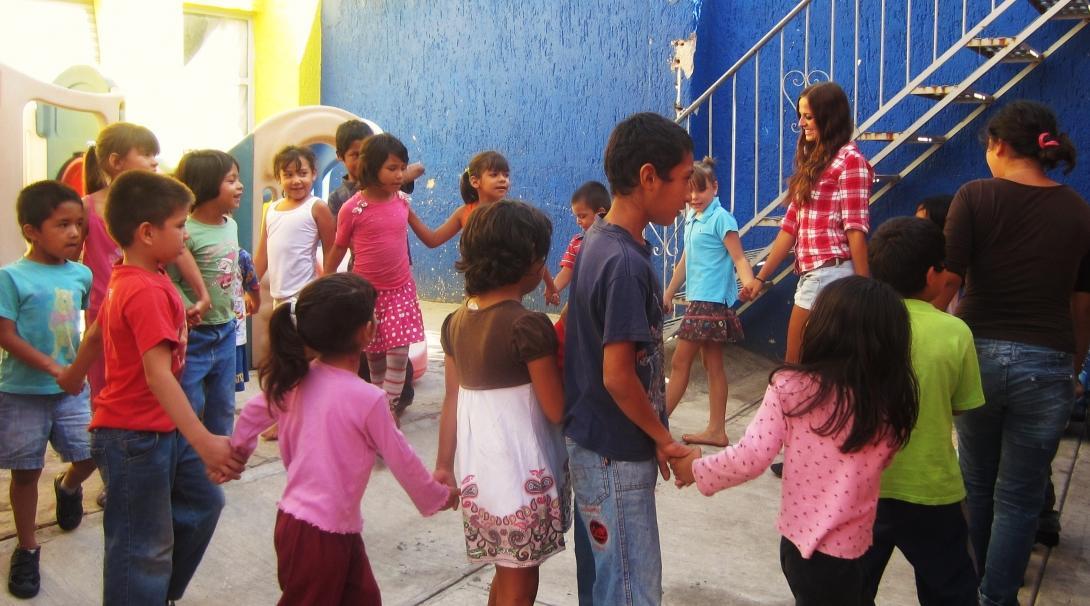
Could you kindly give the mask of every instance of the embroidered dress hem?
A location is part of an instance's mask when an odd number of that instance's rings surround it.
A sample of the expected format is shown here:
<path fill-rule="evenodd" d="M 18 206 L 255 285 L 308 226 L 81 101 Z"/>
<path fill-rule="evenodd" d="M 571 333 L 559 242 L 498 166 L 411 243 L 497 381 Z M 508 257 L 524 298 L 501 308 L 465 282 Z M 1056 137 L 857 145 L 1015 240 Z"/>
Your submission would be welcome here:
<path fill-rule="evenodd" d="M 677 333 L 677 337 L 688 341 L 733 343 L 744 340 L 744 334 L 740 321 L 734 311 L 725 304 L 700 301 L 691 301 L 688 305 Z"/>

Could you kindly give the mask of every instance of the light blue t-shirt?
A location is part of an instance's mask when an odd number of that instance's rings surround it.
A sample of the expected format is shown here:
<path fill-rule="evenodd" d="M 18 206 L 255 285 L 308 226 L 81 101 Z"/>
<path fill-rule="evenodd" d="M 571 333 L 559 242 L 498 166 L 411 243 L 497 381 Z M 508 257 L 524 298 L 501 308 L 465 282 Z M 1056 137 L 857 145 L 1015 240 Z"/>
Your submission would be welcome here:
<path fill-rule="evenodd" d="M 80 343 L 80 310 L 87 309 L 92 277 L 90 269 L 80 263 L 69 261 L 56 265 L 46 265 L 23 258 L 0 269 L 0 317 L 12 320 L 20 337 L 36 349 L 50 356 L 60 365 L 67 366 L 74 360 Z M 29 366 L 5 351 L 0 350 L 0 391 L 19 394 L 55 394 L 63 392 L 52 376 Z"/>
<path fill-rule="evenodd" d="M 686 286 L 685 295 L 687 300 L 718 303 L 730 306 L 737 302 L 738 288 L 733 262 L 723 243 L 728 232 L 738 232 L 738 224 L 730 212 L 723 208 L 716 196 L 700 215 L 690 209 L 685 218 L 684 248 L 686 259 Z"/>

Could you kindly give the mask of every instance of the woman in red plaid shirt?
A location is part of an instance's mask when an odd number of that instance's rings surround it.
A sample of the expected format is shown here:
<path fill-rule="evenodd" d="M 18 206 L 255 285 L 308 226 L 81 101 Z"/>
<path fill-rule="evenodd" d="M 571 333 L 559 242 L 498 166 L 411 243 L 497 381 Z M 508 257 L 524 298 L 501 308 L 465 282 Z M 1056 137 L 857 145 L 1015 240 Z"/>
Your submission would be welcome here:
<path fill-rule="evenodd" d="M 803 329 L 817 294 L 832 281 L 853 274 L 868 276 L 866 238 L 869 227 L 869 199 L 874 170 L 852 141 L 853 123 L 848 99 L 841 87 L 834 82 L 821 82 L 802 90 L 797 106 L 800 132 L 795 159 L 796 171 L 788 181 L 787 212 L 766 262 L 754 278 L 745 285 L 745 292 L 751 299 L 760 293 L 793 247 L 795 254 L 795 270 L 799 278 L 788 326 L 786 363 L 798 363 Z"/>

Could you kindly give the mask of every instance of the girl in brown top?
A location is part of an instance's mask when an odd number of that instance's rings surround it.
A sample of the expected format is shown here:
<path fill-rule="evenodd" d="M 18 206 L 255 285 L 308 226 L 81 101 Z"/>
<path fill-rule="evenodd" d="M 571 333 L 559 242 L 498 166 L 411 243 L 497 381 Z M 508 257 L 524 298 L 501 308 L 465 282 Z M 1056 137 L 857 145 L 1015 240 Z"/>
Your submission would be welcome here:
<path fill-rule="evenodd" d="M 460 486 L 467 554 L 471 562 L 496 564 L 489 604 L 533 604 L 537 594 L 539 564 L 562 549 L 570 518 L 565 446 L 559 425 L 563 414 L 563 390 L 556 362 L 557 341 L 552 325 L 546 315 L 524 309 L 520 299 L 538 286 L 551 239 L 551 226 L 546 216 L 527 204 L 504 200 L 479 208 L 469 216 L 459 247 L 461 256 L 455 267 L 465 275 L 467 299 L 442 325 L 441 339 L 445 357 L 446 394 L 441 415 L 437 476 Z"/>

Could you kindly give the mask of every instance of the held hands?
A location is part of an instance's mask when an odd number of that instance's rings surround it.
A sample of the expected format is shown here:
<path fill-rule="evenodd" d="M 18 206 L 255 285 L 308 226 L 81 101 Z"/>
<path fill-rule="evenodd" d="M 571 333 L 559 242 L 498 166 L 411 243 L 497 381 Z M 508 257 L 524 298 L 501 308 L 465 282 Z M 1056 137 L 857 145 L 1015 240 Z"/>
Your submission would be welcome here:
<path fill-rule="evenodd" d="M 667 289 L 663 295 L 662 304 L 662 308 L 663 312 L 668 314 L 673 312 L 673 301 L 675 294 L 672 290 Z"/>
<path fill-rule="evenodd" d="M 555 306 L 560 304 L 560 295 L 558 290 L 554 286 L 550 286 L 547 282 L 545 289 L 544 297 L 547 304 Z"/>
<path fill-rule="evenodd" d="M 447 486 L 450 492 L 447 502 L 440 510 L 456 510 L 460 499 L 460 490 L 457 486 L 453 474 L 450 470 L 437 468 L 433 473 L 433 479 Z"/>
<path fill-rule="evenodd" d="M 756 299 L 767 289 L 771 287 L 771 283 L 759 279 L 755 277 L 746 283 L 739 295 L 739 298 L 744 301 L 751 301 Z"/>
<path fill-rule="evenodd" d="M 669 463 L 675 475 L 675 484 L 679 489 L 690 485 L 695 482 L 695 478 L 692 469 L 693 462 L 703 454 L 699 446 L 691 446 L 688 454 L 682 457 L 671 459 Z"/>
<path fill-rule="evenodd" d="M 662 477 L 665 481 L 670 479 L 670 470 L 672 466 L 672 459 L 682 458 L 690 455 L 690 448 L 682 443 L 675 441 L 671 438 L 670 442 L 656 445 L 656 456 Z"/>
<path fill-rule="evenodd" d="M 54 376 L 59 387 L 66 393 L 73 395 L 77 395 L 82 392 L 84 385 L 84 377 L 73 371 L 72 366 L 67 366 L 62 368 L 58 367 L 59 370 Z"/>
<path fill-rule="evenodd" d="M 208 477 L 217 484 L 221 484 L 227 481 L 240 479 L 241 474 L 245 467 L 245 461 L 240 459 L 230 445 L 228 437 L 208 434 L 208 438 L 202 441 L 201 446 L 193 445 L 198 455 L 205 464 Z"/>
<path fill-rule="evenodd" d="M 187 325 L 191 327 L 200 324 L 204 313 L 207 312 L 210 307 L 210 299 L 205 298 L 198 301 L 188 308 L 186 310 Z"/>

